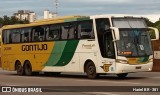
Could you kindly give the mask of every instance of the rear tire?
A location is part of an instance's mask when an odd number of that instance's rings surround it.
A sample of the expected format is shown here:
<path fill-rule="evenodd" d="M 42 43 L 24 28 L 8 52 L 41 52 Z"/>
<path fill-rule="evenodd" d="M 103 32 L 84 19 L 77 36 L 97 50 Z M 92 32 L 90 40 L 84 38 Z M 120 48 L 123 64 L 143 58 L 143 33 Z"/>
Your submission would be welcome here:
<path fill-rule="evenodd" d="M 25 75 L 30 76 L 33 74 L 32 71 L 32 67 L 29 61 L 27 61 L 26 63 L 25 61 L 24 68 Z"/>
<path fill-rule="evenodd" d="M 89 61 L 85 67 L 85 71 L 87 75 L 88 78 L 90 79 L 94 79 L 98 77 L 100 75 L 96 73 L 96 68 L 93 62 L 91 61 Z"/>
<path fill-rule="evenodd" d="M 16 66 L 15 67 L 17 74 L 17 75 L 21 76 L 24 75 L 24 71 L 22 66 L 20 62 L 18 62 L 20 61 L 16 62 Z"/>
<path fill-rule="evenodd" d="M 122 79 L 127 78 L 125 77 L 129 74 L 127 73 L 120 73 L 122 74 L 117 74 L 118 78 Z"/>

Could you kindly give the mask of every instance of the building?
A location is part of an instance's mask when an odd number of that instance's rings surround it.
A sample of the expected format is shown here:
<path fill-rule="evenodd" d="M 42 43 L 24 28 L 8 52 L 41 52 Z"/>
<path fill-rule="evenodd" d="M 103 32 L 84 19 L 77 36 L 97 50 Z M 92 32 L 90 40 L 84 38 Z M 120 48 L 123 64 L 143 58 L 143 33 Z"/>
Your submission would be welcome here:
<path fill-rule="evenodd" d="M 56 14 L 55 13 L 51 13 L 49 10 L 45 10 L 44 13 L 44 19 L 47 19 L 56 17 Z"/>
<path fill-rule="evenodd" d="M 29 20 L 29 22 L 34 22 L 37 18 L 36 13 L 29 10 L 19 10 L 18 13 L 14 13 L 14 16 L 18 18 L 20 20 L 26 20 L 24 19 Z"/>
<path fill-rule="evenodd" d="M 32 12 L 30 12 L 29 19 L 30 22 L 33 22 L 37 20 L 37 18 L 36 13 Z"/>

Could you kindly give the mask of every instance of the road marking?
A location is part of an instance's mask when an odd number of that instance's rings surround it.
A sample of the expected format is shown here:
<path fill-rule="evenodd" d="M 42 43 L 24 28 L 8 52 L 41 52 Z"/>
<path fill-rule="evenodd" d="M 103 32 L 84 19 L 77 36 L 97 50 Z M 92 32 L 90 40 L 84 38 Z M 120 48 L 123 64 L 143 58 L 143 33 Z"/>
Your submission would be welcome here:
<path fill-rule="evenodd" d="M 8 84 L 4 83 L 6 84 L 2 84 L 0 83 L 1 86 L 19 86 L 21 85 L 16 85 Z"/>
<path fill-rule="evenodd" d="M 137 83 L 133 82 L 122 82 L 114 81 L 104 80 L 106 81 L 102 80 L 100 80 L 96 79 L 98 80 L 94 80 L 80 79 L 72 79 L 64 78 L 60 78 L 54 77 L 55 78 L 53 79 L 64 80 L 73 80 L 74 81 L 87 82 L 85 81 L 90 82 L 105 82 L 116 83 L 117 85 L 117 83 L 121 84 L 125 83 L 126 84 L 133 84 L 138 85 L 136 84 L 141 84 L 143 83 L 139 83 L 135 82 Z M 31 77 L 23 76 L 23 78 L 32 78 L 30 79 L 38 78 L 36 77 Z M 42 79 L 43 80 L 47 78 L 42 77 L 38 77 L 39 78 L 37 79 Z M 46 77 L 49 78 L 53 78 L 53 77 Z"/>
<path fill-rule="evenodd" d="M 140 84 L 142 83 L 129 82 L 123 82 L 111 81 L 109 81 L 105 80 L 107 81 L 97 80 L 93 81 L 95 80 L 74 80 L 77 81 L 81 81 L 86 82 L 84 81 L 95 82 L 105 82 L 116 83 L 120 83 L 133 84 Z"/>
<path fill-rule="evenodd" d="M 149 77 L 152 78 L 160 78 L 160 77 Z"/>
<path fill-rule="evenodd" d="M 117 94 L 105 92 L 81 92 L 85 94 L 89 94 L 102 95 L 119 95 L 121 94 Z"/>

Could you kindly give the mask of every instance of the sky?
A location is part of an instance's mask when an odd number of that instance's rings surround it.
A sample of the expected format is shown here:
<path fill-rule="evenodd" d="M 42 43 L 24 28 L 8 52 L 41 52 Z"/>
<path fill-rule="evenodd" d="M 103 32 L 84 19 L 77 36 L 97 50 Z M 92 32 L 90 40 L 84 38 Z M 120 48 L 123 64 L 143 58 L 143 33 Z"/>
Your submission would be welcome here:
<path fill-rule="evenodd" d="M 160 17 L 160 0 L 58 0 L 59 4 L 58 5 L 58 10 L 59 16 L 72 15 L 88 15 L 107 14 L 112 14 L 131 15 L 147 17 L 152 21 L 154 22 L 158 20 Z M 9 16 L 14 15 L 12 14 L 16 12 L 19 10 L 30 10 L 35 12 L 38 16 L 38 18 L 43 18 L 43 11 L 47 9 L 48 9 L 52 12 L 55 12 L 54 1 L 56 0 L 0 0 L 0 16 L 8 15 Z"/>

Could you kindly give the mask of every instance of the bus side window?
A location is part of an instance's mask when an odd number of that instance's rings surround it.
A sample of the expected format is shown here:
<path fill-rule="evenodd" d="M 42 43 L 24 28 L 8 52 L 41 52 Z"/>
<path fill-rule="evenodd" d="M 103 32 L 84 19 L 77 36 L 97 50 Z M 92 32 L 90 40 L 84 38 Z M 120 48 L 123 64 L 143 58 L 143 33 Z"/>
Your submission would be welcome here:
<path fill-rule="evenodd" d="M 69 34 L 68 40 L 69 39 L 75 39 L 76 37 L 77 30 L 76 23 L 74 22 L 72 23 L 70 23 L 69 31 L 68 35 Z"/>
<path fill-rule="evenodd" d="M 24 42 L 29 42 L 29 33 L 24 33 Z"/>
<path fill-rule="evenodd" d="M 64 24 L 63 26 L 62 24 L 62 31 L 61 38 L 62 40 L 67 39 L 68 39 L 68 30 L 69 32 L 68 26 L 69 28 L 68 24 Z"/>
<path fill-rule="evenodd" d="M 93 22 L 91 21 L 82 21 L 84 22 L 80 22 L 78 26 L 78 38 L 85 39 L 94 39 L 94 33 L 93 26 Z"/>
<path fill-rule="evenodd" d="M 11 31 L 9 30 L 4 30 L 3 33 L 3 38 L 4 36 L 3 40 L 4 38 L 4 43 L 7 44 L 11 43 L 12 42 L 11 35 Z"/>
<path fill-rule="evenodd" d="M 21 42 L 21 36 L 20 29 L 15 29 L 11 30 L 11 39 L 12 43 L 17 43 Z"/>
<path fill-rule="evenodd" d="M 110 22 L 108 18 L 98 18 L 100 19 L 96 19 L 96 25 L 98 40 L 99 45 L 100 49 L 100 50 L 102 57 L 107 58 L 115 58 L 115 50 L 113 40 L 112 34 L 110 28 Z"/>
<path fill-rule="evenodd" d="M 22 42 L 30 42 L 30 36 L 31 28 L 23 28 L 22 31 Z"/>
<path fill-rule="evenodd" d="M 32 29 L 32 41 L 44 41 L 45 39 L 44 40 L 45 36 L 44 38 L 45 35 L 44 30 L 45 29 L 40 26 L 38 26 L 33 28 Z"/>
<path fill-rule="evenodd" d="M 4 30 L 2 33 L 3 37 L 2 35 L 3 39 L 2 37 L 3 40 L 2 40 L 4 44 L 7 44 L 7 30 Z"/>
<path fill-rule="evenodd" d="M 104 39 L 106 40 L 104 40 L 106 51 L 105 49 L 106 55 L 106 57 L 109 58 L 115 58 L 115 53 L 114 46 L 113 39 L 111 31 L 106 31 L 105 35 L 104 33 Z"/>
<path fill-rule="evenodd" d="M 49 40 L 56 40 L 60 39 L 60 26 L 58 25 L 51 25 L 50 28 L 46 29 L 49 30 L 47 32 L 46 39 Z"/>
<path fill-rule="evenodd" d="M 75 39 L 76 38 L 77 28 L 75 22 L 71 22 L 73 23 L 67 23 L 62 26 L 62 36 L 61 34 L 62 39 Z"/>

